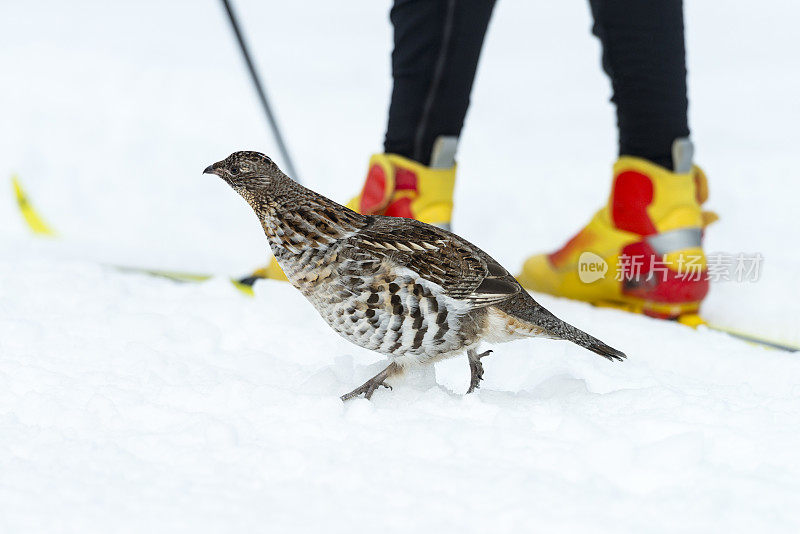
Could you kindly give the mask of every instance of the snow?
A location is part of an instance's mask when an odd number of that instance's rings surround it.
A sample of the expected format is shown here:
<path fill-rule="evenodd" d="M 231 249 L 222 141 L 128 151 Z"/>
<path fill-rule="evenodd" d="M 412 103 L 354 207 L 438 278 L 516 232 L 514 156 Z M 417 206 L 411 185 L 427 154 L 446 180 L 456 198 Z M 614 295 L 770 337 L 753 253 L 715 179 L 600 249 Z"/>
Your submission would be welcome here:
<path fill-rule="evenodd" d="M 36 205 L 62 237 L 35 240 L 22 224 L 8 188 L 0 203 L 0 532 L 349 532 L 354 530 L 468 532 L 582 531 L 601 532 L 797 532 L 800 527 L 800 360 L 797 355 L 758 348 L 718 334 L 543 296 L 537 298 L 554 312 L 630 355 L 615 365 L 564 341 L 533 340 L 492 347 L 482 389 L 465 397 L 469 371 L 462 357 L 436 365 L 436 387 L 412 380 L 344 405 L 337 399 L 376 371 L 381 359 L 335 336 L 294 288 L 275 282 L 257 283 L 254 299 L 237 292 L 225 278 L 264 262 L 266 241 L 247 206 L 221 182 L 199 172 L 237 148 L 275 152 L 219 4 L 207 2 L 65 3 L 41 1 L 0 5 L 0 115 L 0 177 L 18 173 Z M 490 30 L 460 152 L 455 228 L 514 271 L 529 253 L 557 246 L 589 217 L 605 196 L 614 148 L 613 115 L 586 4 L 499 3 Z M 754 11 L 751 1 L 733 0 L 722 10 L 713 3 L 686 3 L 693 136 L 713 187 L 710 204 L 723 218 L 708 231 L 708 250 L 763 254 L 763 272 L 757 283 L 717 283 L 703 309 L 708 318 L 729 326 L 800 344 L 796 199 L 800 77 L 796 72 L 798 6 L 787 0 L 771 0 Z M 369 152 L 379 151 L 390 84 L 388 2 L 238 2 L 237 6 L 304 182 L 332 198 L 345 199 L 359 186 Z M 185 284 L 117 271 L 114 264 L 218 273 L 205 284 Z"/>

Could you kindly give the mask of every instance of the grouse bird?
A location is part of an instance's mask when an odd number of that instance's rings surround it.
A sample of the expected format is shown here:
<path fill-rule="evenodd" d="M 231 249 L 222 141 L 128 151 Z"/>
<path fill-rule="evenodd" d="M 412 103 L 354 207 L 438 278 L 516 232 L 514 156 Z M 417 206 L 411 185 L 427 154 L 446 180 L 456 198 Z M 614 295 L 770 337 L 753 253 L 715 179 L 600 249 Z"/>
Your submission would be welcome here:
<path fill-rule="evenodd" d="M 218 175 L 248 202 L 259 218 L 274 255 L 293 286 L 300 290 L 324 319 L 338 334 L 357 345 L 390 356 L 391 362 L 383 371 L 341 398 L 346 400 L 363 394 L 368 399 L 390 376 L 401 373 L 406 366 L 428 364 L 467 352 L 471 376 L 468 394 L 478 387 L 483 374 L 481 359 L 492 351 L 476 352 L 481 341 L 497 343 L 527 337 L 541 337 L 568 340 L 611 360 L 623 360 L 626 355 L 565 322 L 538 304 L 502 266 L 480 249 L 456 234 L 412 219 L 361 215 L 294 182 L 268 157 L 258 152 L 240 151 L 206 168 L 204 173 Z"/>

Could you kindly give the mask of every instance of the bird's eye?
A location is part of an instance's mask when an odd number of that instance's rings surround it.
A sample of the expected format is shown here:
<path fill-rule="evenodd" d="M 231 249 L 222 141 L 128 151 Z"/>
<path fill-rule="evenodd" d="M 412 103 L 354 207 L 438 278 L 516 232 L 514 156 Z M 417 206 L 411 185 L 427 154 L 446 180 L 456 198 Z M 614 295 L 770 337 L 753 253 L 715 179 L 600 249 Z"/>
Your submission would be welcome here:
<path fill-rule="evenodd" d="M 238 175 L 240 171 L 239 167 L 237 166 L 232 166 L 230 169 L 231 174 L 236 175 Z"/>

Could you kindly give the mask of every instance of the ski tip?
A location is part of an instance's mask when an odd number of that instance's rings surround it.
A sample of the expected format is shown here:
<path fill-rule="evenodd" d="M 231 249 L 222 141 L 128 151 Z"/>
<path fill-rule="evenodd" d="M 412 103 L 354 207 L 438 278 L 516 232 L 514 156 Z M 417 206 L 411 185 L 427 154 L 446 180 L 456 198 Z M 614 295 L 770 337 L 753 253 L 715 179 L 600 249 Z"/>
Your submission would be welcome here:
<path fill-rule="evenodd" d="M 11 176 L 11 180 L 18 208 L 28 228 L 36 235 L 47 237 L 54 237 L 58 235 L 44 220 L 36 211 L 30 202 L 25 192 L 17 175 L 15 174 Z"/>

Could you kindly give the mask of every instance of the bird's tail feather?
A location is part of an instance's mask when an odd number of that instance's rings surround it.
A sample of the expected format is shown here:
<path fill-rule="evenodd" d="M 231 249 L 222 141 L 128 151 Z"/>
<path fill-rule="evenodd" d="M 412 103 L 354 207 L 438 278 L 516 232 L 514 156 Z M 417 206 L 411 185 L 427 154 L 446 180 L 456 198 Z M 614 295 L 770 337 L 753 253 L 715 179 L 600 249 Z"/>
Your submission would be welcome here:
<path fill-rule="evenodd" d="M 621 361 L 627 358 L 625 354 L 583 331 L 565 322 L 540 306 L 536 312 L 537 324 L 545 329 L 550 336 L 554 338 L 570 341 L 595 353 L 611 361 Z"/>
<path fill-rule="evenodd" d="M 621 361 L 627 358 L 626 354 L 587 334 L 589 340 L 588 342 L 574 341 L 579 345 L 611 361 Z"/>
<path fill-rule="evenodd" d="M 526 292 L 520 292 L 508 305 L 512 315 L 543 330 L 546 337 L 570 341 L 612 361 L 622 361 L 627 357 L 624 353 L 608 345 L 596 338 L 560 319 L 539 304 Z M 543 335 L 540 331 L 534 335 Z"/>
<path fill-rule="evenodd" d="M 558 335 L 563 339 L 570 341 L 595 353 L 611 361 L 623 361 L 627 356 L 622 352 L 610 346 L 596 338 L 579 329 L 572 326 L 567 323 L 564 323 L 563 331 Z"/>

